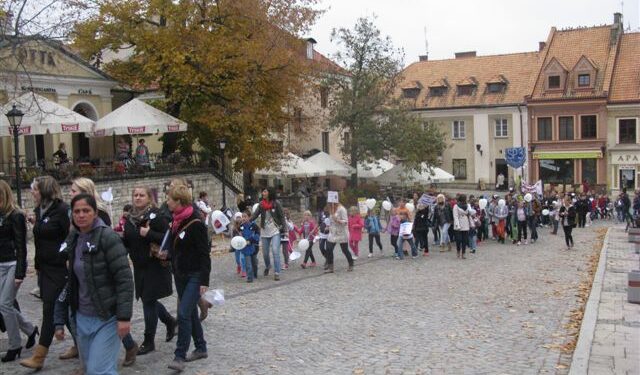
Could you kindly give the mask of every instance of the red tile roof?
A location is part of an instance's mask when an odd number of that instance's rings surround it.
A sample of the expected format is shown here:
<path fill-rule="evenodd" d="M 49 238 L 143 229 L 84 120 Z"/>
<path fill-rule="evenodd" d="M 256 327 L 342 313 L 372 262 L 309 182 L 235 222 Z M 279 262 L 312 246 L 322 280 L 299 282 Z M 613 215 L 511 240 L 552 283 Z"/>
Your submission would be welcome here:
<path fill-rule="evenodd" d="M 622 35 L 614 69 L 609 99 L 612 102 L 640 102 L 640 33 L 636 32 Z"/>

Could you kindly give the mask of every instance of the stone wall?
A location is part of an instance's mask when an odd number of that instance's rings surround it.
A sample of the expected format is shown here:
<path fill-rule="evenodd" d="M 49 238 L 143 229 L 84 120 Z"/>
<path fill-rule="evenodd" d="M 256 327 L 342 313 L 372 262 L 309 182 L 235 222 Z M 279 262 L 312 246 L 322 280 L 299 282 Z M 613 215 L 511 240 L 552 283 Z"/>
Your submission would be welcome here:
<path fill-rule="evenodd" d="M 157 198 L 159 202 L 165 201 L 164 186 L 169 182 L 172 177 L 182 177 L 187 179 L 193 185 L 193 190 L 194 200 L 196 200 L 200 191 L 207 191 L 209 198 L 209 203 L 217 208 L 222 207 L 222 184 L 214 175 L 207 173 L 201 173 L 199 174 L 194 174 L 175 176 L 115 180 L 104 182 L 100 182 L 96 184 L 99 193 L 106 191 L 111 187 L 114 199 L 112 204 L 113 212 L 113 217 L 112 219 L 115 223 L 120 216 L 124 205 L 131 202 L 132 193 L 134 188 L 138 186 L 147 186 L 152 188 L 157 194 Z M 22 189 L 23 208 L 28 212 L 32 212 L 34 203 L 29 189 Z M 235 207 L 236 194 L 227 187 L 226 192 L 226 198 L 227 206 L 231 207 Z M 62 186 L 64 198 L 68 202 L 70 201 L 69 194 L 70 185 Z"/>

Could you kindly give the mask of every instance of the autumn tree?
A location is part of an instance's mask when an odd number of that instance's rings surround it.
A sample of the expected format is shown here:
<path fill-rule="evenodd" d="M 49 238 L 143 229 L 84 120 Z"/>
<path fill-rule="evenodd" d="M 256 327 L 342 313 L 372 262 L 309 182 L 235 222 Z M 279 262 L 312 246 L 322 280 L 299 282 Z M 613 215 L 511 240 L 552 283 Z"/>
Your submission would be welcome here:
<path fill-rule="evenodd" d="M 361 161 L 373 161 L 390 154 L 403 161 L 406 167 L 417 170 L 421 169 L 422 163 L 436 166 L 437 158 L 445 147 L 444 137 L 435 124 L 425 122 L 413 114 L 398 95 L 398 86 L 402 79 L 402 51 L 394 47 L 389 37 L 383 37 L 371 19 L 359 18 L 353 29 L 340 28 L 333 31 L 331 39 L 339 44 L 340 50 L 335 56 L 335 60 L 345 68 L 348 74 L 344 75 L 335 75 L 329 78 L 327 84 L 332 87 L 333 97 L 330 126 L 349 133 L 342 145 L 343 152 L 350 158 L 350 164 L 356 172 L 351 179 L 352 186 L 357 185 L 357 164 Z"/>
<path fill-rule="evenodd" d="M 86 58 L 96 63 L 120 81 L 136 87 L 155 87 L 164 94 L 167 112 L 188 122 L 187 144 L 198 143 L 206 149 L 217 150 L 218 141 L 223 138 L 227 140 L 227 153 L 234 157 L 236 169 L 253 170 L 267 165 L 279 151 L 285 125 L 291 119 L 286 107 L 303 89 L 303 78 L 310 68 L 304 58 L 304 41 L 300 38 L 319 14 L 313 7 L 317 0 L 96 0 L 99 4 L 97 12 L 88 20 L 77 25 L 75 29 L 74 44 Z M 127 52 L 127 58 L 104 62 L 104 52 L 109 51 Z M 165 142 L 165 148 L 173 148 L 176 142 Z"/>

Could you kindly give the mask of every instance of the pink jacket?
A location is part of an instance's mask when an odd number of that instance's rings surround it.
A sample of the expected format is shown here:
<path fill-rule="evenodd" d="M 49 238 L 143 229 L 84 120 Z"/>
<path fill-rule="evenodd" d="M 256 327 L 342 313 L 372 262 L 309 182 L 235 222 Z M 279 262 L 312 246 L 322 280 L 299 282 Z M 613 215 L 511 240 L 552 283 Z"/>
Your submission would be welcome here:
<path fill-rule="evenodd" d="M 349 216 L 348 221 L 349 236 L 349 240 L 354 241 L 360 241 L 362 238 L 362 229 L 364 226 L 364 222 L 363 218 L 359 215 Z"/>
<path fill-rule="evenodd" d="M 317 226 L 314 220 L 312 219 L 308 222 L 309 226 L 308 233 L 304 233 L 304 229 L 305 221 L 302 222 L 300 226 L 296 226 L 295 228 L 295 232 L 303 239 L 305 238 L 309 240 L 309 242 L 313 242 L 314 239 L 317 234 L 317 229 L 316 231 Z"/>

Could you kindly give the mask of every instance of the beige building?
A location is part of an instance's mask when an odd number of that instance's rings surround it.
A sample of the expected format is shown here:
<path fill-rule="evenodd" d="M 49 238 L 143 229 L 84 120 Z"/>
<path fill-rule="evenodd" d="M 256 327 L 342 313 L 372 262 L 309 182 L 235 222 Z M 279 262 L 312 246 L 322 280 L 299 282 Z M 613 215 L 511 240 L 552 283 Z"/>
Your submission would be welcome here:
<path fill-rule="evenodd" d="M 523 168 L 515 169 L 507 166 L 505 159 L 505 148 L 527 145 L 527 110 L 524 98 L 530 91 L 539 63 L 539 53 L 535 52 L 485 56 L 478 56 L 473 52 L 456 53 L 455 59 L 429 60 L 423 55 L 419 61 L 408 66 L 403 73 L 402 96 L 425 121 L 437 124 L 444 133 L 446 142 L 449 146 L 442 155 L 440 167 L 453 174 L 458 182 L 475 184 L 482 182 L 495 185 L 501 173 L 505 178 L 504 189 L 509 180 L 523 174 Z"/>
<path fill-rule="evenodd" d="M 640 168 L 640 66 L 639 58 L 640 54 L 640 33 L 628 33 L 622 35 L 620 40 L 607 107 L 607 133 L 608 169 L 607 184 L 609 190 L 616 194 L 626 187 L 631 192 L 640 188 L 639 178 Z"/>

